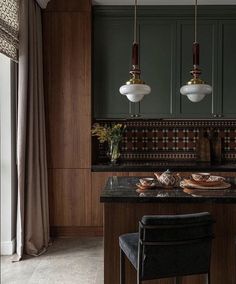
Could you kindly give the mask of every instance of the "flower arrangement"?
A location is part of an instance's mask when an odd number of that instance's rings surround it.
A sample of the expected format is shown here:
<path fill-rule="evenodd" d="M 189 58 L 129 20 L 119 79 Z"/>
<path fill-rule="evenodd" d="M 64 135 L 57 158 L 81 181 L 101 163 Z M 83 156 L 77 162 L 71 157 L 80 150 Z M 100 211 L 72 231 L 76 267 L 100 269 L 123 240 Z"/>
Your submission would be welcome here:
<path fill-rule="evenodd" d="M 106 125 L 103 126 L 98 123 L 95 123 L 92 128 L 91 133 L 92 131 L 92 136 L 97 136 L 100 143 L 108 142 L 109 149 L 108 154 L 110 158 L 112 163 L 116 163 L 118 158 L 120 157 L 119 144 L 122 139 L 123 132 L 126 127 L 126 126 L 122 124 L 114 124 L 110 126 Z"/>
<path fill-rule="evenodd" d="M 107 141 L 116 140 L 121 140 L 123 132 L 126 127 L 125 125 L 119 124 L 115 124 L 111 126 L 103 125 L 105 126 L 100 125 L 99 123 L 95 123 L 92 128 L 92 136 L 97 136 L 100 143 L 103 143 Z"/>

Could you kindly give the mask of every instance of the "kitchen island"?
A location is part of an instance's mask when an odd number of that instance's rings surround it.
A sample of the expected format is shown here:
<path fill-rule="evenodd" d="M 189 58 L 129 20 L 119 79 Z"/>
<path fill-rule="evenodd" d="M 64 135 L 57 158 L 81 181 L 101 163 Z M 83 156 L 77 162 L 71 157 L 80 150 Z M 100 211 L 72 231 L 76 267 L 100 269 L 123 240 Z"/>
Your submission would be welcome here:
<path fill-rule="evenodd" d="M 136 191 L 136 184 L 140 178 L 137 177 L 120 177 L 114 176 L 109 178 L 105 187 L 101 195 L 100 200 L 104 205 L 104 284 L 119 284 L 119 244 L 118 239 L 121 234 L 138 231 L 138 222 L 143 215 L 166 214 L 183 214 L 209 211 L 215 220 L 214 230 L 215 238 L 213 242 L 211 268 L 212 283 L 217 284 L 236 284 L 236 192 L 235 179 L 230 179 L 232 187 L 226 190 L 206 190 L 196 194 L 192 193 L 186 192 L 181 188 L 167 189 L 160 188 L 140 193 Z M 131 284 L 136 283 L 136 271 L 127 260 L 126 262 L 126 283 Z M 198 284 L 203 283 L 203 276 L 185 276 L 182 282 L 184 284 Z M 147 283 L 173 284 L 174 279 L 164 279 L 162 280 L 144 282 Z"/>

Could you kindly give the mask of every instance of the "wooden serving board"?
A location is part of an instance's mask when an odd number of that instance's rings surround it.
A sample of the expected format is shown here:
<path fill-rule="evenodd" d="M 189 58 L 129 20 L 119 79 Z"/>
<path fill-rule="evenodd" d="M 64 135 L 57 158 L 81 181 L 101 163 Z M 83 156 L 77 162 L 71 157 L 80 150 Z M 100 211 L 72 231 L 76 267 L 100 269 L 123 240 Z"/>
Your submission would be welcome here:
<path fill-rule="evenodd" d="M 223 182 L 217 186 L 204 186 L 195 184 L 190 182 L 182 181 L 180 184 L 181 187 L 184 188 L 196 189 L 209 190 L 220 190 L 227 189 L 231 187 L 231 184 L 224 182 Z"/>

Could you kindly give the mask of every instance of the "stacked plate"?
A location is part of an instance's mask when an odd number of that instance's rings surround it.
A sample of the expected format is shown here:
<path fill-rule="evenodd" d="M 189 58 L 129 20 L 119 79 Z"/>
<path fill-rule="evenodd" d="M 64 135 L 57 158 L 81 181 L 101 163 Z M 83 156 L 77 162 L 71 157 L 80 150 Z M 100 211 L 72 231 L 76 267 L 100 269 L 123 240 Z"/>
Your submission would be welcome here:
<path fill-rule="evenodd" d="M 138 187 L 137 191 L 140 192 L 141 192 L 151 189 L 156 188 L 156 183 L 154 178 L 143 178 L 138 181 L 140 182 L 135 185 Z"/>
<path fill-rule="evenodd" d="M 184 188 L 208 190 L 211 189 L 217 190 L 216 189 L 222 190 L 231 187 L 231 184 L 225 182 L 225 178 L 218 176 L 211 175 L 208 173 L 200 173 L 198 174 L 192 174 L 190 179 L 183 179 L 185 180 L 181 181 L 180 186 Z"/>

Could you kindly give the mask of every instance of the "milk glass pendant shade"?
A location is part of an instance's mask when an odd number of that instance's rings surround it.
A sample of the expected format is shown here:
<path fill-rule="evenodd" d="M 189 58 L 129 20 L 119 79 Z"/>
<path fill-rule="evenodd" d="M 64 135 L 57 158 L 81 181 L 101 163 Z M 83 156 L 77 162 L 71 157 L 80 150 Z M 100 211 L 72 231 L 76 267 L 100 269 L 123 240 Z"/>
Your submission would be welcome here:
<path fill-rule="evenodd" d="M 134 26 L 134 40 L 132 48 L 132 68 L 130 71 L 131 78 L 130 80 L 126 82 L 126 84 L 120 87 L 119 91 L 122 95 L 126 95 L 128 100 L 135 103 L 141 101 L 145 95 L 149 94 L 151 92 L 151 88 L 142 81 L 140 77 L 141 71 L 139 65 L 139 45 L 137 41 L 137 0 L 135 0 L 135 5 Z"/>
<path fill-rule="evenodd" d="M 193 102 L 198 102 L 202 100 L 205 96 L 212 93 L 212 87 L 209 85 L 202 83 L 200 84 L 188 84 L 181 87 L 180 91 L 182 95 L 187 95 L 188 99 Z"/>
<path fill-rule="evenodd" d="M 193 44 L 193 69 L 190 73 L 193 77 L 187 84 L 181 87 L 180 92 L 182 95 L 186 95 L 190 101 L 195 102 L 199 102 L 207 95 L 211 94 L 212 92 L 212 87 L 204 82 L 201 78 L 200 80 L 201 71 L 199 68 L 199 53 L 200 49 L 199 44 L 197 41 L 197 0 L 195 0 L 195 40 Z"/>
<path fill-rule="evenodd" d="M 151 88 L 148 85 L 144 84 L 128 84 L 121 86 L 119 90 L 122 95 L 126 95 L 129 101 L 130 100 L 132 102 L 138 102 L 142 100 L 144 96 L 150 93 L 151 92 Z"/>

